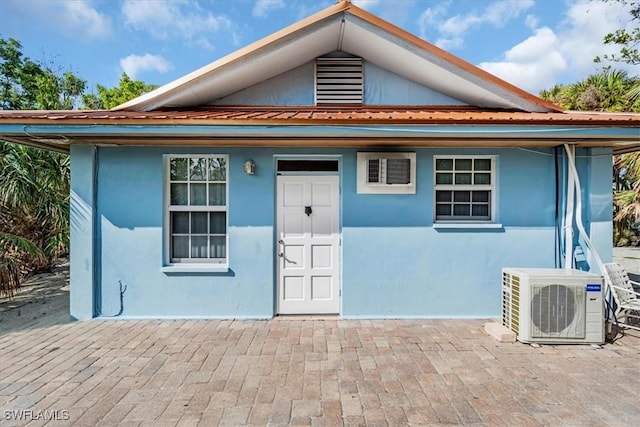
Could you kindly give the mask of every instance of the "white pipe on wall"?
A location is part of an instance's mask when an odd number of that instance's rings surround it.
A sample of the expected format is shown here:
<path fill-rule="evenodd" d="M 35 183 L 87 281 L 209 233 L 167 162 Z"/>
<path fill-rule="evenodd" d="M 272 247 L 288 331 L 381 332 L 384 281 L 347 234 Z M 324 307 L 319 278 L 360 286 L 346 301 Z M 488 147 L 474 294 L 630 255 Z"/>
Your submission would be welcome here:
<path fill-rule="evenodd" d="M 586 231 L 582 222 L 582 199 L 579 176 L 575 164 L 574 147 L 568 144 L 564 144 L 565 149 L 568 157 L 569 173 L 573 178 L 575 194 L 576 224 L 580 235 L 583 239 L 590 251 L 601 273 L 604 273 L 604 265 L 597 251 L 593 245 Z M 567 256 L 569 255 L 567 251 Z"/>
<path fill-rule="evenodd" d="M 565 269 L 572 269 L 574 257 L 573 254 L 574 249 L 573 246 L 573 231 L 574 205 L 575 184 L 574 175 L 570 167 L 567 173 L 567 198 L 564 229 L 565 237 L 565 264 L 564 262 Z M 571 163 L 573 158 L 571 155 L 573 152 L 573 147 L 566 144 L 564 146 L 568 156 L 567 163 Z"/>

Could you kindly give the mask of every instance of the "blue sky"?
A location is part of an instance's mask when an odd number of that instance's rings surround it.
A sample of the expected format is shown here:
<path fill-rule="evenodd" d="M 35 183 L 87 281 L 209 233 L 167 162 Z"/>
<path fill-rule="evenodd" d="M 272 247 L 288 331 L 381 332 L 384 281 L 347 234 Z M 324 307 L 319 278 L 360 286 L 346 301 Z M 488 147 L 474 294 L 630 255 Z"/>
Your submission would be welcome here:
<path fill-rule="evenodd" d="M 335 0 L 0 0 L 0 37 L 20 40 L 25 56 L 70 70 L 87 80 L 92 89 L 97 83 L 110 87 L 116 85 L 123 70 L 138 80 L 162 85 L 333 4 Z M 617 3 L 581 0 L 352 0 L 359 6 L 532 93 L 559 83 L 571 83 L 599 70 L 601 66 L 592 62 L 593 56 L 612 51 L 601 42 L 606 33 L 628 25 L 628 15 Z M 627 68 L 633 74 L 639 74 L 640 70 Z"/>

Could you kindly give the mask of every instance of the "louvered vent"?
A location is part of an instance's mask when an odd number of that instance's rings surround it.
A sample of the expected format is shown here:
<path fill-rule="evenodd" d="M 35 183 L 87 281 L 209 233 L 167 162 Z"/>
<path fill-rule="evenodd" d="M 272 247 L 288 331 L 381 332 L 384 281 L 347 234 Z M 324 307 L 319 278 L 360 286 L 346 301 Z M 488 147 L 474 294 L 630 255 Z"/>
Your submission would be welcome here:
<path fill-rule="evenodd" d="M 363 70 L 361 58 L 328 58 L 325 57 L 316 59 L 316 105 L 329 104 L 362 104 L 363 96 Z"/>

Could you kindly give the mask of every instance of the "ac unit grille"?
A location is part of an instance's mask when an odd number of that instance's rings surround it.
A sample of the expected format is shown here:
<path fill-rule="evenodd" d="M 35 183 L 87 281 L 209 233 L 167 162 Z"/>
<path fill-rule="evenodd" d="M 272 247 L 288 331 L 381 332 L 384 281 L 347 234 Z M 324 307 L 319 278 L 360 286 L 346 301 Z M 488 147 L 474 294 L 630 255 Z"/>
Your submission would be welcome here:
<path fill-rule="evenodd" d="M 584 307 L 586 300 L 586 292 L 584 287 L 555 284 L 532 284 L 531 315 L 531 336 L 535 338 L 542 338 L 551 337 L 585 339 L 585 328 Z"/>
<path fill-rule="evenodd" d="M 508 273 L 503 273 L 503 286 L 502 311 L 503 325 L 517 334 L 519 329 L 520 290 L 520 281 L 519 277 Z"/>
<path fill-rule="evenodd" d="M 363 70 L 361 58 L 316 58 L 316 104 L 362 104 L 363 100 Z"/>

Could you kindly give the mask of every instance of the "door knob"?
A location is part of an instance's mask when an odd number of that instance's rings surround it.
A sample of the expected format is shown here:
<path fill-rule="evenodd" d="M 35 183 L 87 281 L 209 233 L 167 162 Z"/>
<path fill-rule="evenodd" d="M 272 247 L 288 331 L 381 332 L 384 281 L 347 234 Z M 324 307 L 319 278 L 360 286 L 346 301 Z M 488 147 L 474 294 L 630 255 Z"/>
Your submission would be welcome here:
<path fill-rule="evenodd" d="M 305 213 L 308 217 L 309 216 L 312 214 L 312 207 L 310 206 L 305 206 Z"/>

